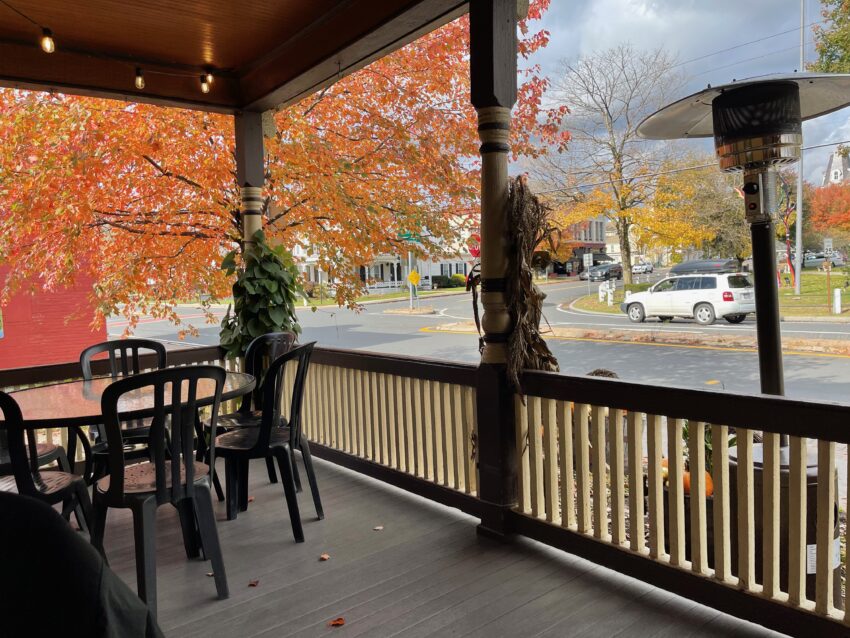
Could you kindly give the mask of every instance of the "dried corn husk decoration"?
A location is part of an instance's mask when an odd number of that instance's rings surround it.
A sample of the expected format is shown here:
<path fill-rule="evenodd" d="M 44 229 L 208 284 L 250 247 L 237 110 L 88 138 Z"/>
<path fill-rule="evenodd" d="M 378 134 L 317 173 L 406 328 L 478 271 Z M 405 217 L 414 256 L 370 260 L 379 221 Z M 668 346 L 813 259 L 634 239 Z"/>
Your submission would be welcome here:
<path fill-rule="evenodd" d="M 551 252 L 537 249 L 546 243 L 553 254 L 556 250 L 560 233 L 549 222 L 550 209 L 531 193 L 525 176 L 510 180 L 507 207 L 507 248 L 509 255 L 506 277 L 506 303 L 513 329 L 507 344 L 507 375 L 512 388 L 520 392 L 520 377 L 523 370 L 560 371 L 557 361 L 540 334 L 540 324 L 542 317 L 542 303 L 546 296 L 533 283 L 533 266 L 545 267 L 551 258 Z M 477 287 L 480 282 L 480 269 L 477 264 L 473 269 L 468 280 L 467 289 L 473 291 L 473 309 L 475 321 L 480 335 Z M 479 347 L 483 350 L 483 340 L 479 339 Z"/>
<path fill-rule="evenodd" d="M 533 282 L 533 268 L 546 252 L 536 250 L 546 241 L 553 253 L 556 249 L 557 230 L 549 223 L 551 209 L 542 203 L 530 190 L 524 175 L 510 181 L 508 201 L 508 243 L 509 257 L 506 278 L 506 300 L 513 327 L 508 343 L 507 354 L 507 368 L 508 380 L 516 390 L 520 391 L 520 377 L 523 370 L 559 371 L 558 363 L 540 333 L 540 324 L 542 317 L 542 303 L 546 296 Z"/>

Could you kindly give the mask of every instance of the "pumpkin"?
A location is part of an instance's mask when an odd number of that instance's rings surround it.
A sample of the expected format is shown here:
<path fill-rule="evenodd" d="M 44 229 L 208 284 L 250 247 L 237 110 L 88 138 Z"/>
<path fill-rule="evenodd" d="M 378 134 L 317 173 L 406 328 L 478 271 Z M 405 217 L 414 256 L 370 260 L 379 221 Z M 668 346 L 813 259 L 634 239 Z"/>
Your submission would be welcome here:
<path fill-rule="evenodd" d="M 712 497 L 714 489 L 712 477 L 709 472 L 705 472 L 705 497 Z M 691 474 L 688 470 L 683 473 L 683 486 L 685 494 L 690 494 L 691 484 Z"/>

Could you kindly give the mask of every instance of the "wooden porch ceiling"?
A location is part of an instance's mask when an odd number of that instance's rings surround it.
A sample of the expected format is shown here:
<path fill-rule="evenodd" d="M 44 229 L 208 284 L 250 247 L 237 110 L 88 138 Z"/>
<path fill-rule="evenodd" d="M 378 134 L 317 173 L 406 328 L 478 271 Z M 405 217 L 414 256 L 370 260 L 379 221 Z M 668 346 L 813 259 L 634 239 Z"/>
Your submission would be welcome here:
<path fill-rule="evenodd" d="M 0 2 L 0 86 L 72 93 L 216 111 L 261 110 L 291 103 L 467 12 L 467 0 L 240 0 L 196 0 L 189 2 L 178 0 L 7 0 L 10 5 L 27 16 L 30 21 Z M 49 55 L 39 48 L 41 27 L 51 29 L 57 49 Z M 210 69 L 215 78 L 208 94 L 201 91 L 200 75 Z M 134 86 L 136 67 L 144 72 L 145 88 L 140 90 Z"/>

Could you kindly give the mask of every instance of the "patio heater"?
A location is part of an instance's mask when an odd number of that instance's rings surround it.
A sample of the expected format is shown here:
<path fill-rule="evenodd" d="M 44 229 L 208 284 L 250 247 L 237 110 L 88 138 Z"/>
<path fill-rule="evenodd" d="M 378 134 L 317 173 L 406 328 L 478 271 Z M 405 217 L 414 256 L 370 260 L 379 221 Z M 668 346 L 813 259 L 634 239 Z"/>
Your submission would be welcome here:
<path fill-rule="evenodd" d="M 720 168 L 725 172 L 743 172 L 743 189 L 746 218 L 751 230 L 761 393 L 784 395 L 784 383 L 779 321 L 773 215 L 776 209 L 775 172 L 779 166 L 797 161 L 801 156 L 802 122 L 842 108 L 850 104 L 850 74 L 796 74 L 777 75 L 738 81 L 725 85 L 707 88 L 667 106 L 646 118 L 638 127 L 638 135 L 648 139 L 702 138 L 713 136 Z"/>
<path fill-rule="evenodd" d="M 665 107 L 645 119 L 638 127 L 638 134 L 647 139 L 663 139 L 713 137 L 720 168 L 726 172 L 742 172 L 745 214 L 751 230 L 759 363 L 761 390 L 763 394 L 784 395 L 784 383 L 780 333 L 773 215 L 776 211 L 776 167 L 797 161 L 801 157 L 802 122 L 850 105 L 850 75 L 796 73 L 792 75 L 766 76 L 708 88 Z M 796 452 L 806 455 L 805 472 L 807 512 L 806 544 L 813 543 L 815 523 L 818 482 L 818 462 L 803 449 Z M 754 504 L 756 512 L 762 512 L 764 451 L 760 444 L 753 446 Z M 729 448 L 731 506 L 736 508 L 737 448 Z M 780 437 L 779 463 L 781 475 L 790 475 L 790 454 L 788 436 Z M 790 575 L 787 552 L 779 555 L 781 582 L 787 584 Z M 780 478 L 780 502 L 789 503 L 790 478 Z M 833 604 L 841 608 L 840 576 L 833 575 Z M 780 535 L 788 533 L 788 513 L 780 508 Z M 807 576 L 806 590 L 813 592 L 818 586 L 815 574 Z M 733 547 L 737 546 L 737 519 L 733 519 L 731 533 Z M 758 552 L 755 559 L 755 573 L 762 573 L 762 555 Z M 755 543 L 760 545 L 763 532 L 757 525 Z M 736 552 L 733 548 L 732 570 L 736 570 Z M 838 539 L 839 530 L 836 522 L 833 538 Z"/>

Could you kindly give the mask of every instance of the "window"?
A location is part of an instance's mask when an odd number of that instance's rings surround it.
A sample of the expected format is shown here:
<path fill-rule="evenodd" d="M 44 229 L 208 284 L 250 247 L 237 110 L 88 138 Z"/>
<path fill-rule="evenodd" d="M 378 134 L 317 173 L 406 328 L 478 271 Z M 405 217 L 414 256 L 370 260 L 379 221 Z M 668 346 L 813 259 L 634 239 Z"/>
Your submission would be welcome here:
<path fill-rule="evenodd" d="M 441 262 L 440 267 L 441 276 L 448 277 L 451 275 L 451 268 L 450 264 L 446 264 L 442 263 Z"/>
<path fill-rule="evenodd" d="M 733 289 L 748 288 L 752 287 L 752 284 L 746 276 L 742 275 L 734 275 L 728 277 L 728 286 Z"/>
<path fill-rule="evenodd" d="M 670 279 L 661 281 L 652 288 L 652 292 L 668 292 L 673 290 L 677 280 Z"/>
<path fill-rule="evenodd" d="M 699 288 L 704 290 L 715 289 L 717 288 L 717 281 L 715 277 L 702 277 Z"/>
<path fill-rule="evenodd" d="M 675 288 L 676 291 L 685 291 L 699 289 L 700 283 L 701 278 L 697 277 L 684 277 L 677 280 Z"/>

